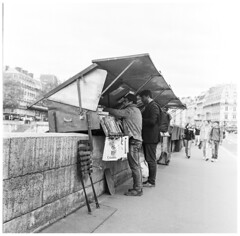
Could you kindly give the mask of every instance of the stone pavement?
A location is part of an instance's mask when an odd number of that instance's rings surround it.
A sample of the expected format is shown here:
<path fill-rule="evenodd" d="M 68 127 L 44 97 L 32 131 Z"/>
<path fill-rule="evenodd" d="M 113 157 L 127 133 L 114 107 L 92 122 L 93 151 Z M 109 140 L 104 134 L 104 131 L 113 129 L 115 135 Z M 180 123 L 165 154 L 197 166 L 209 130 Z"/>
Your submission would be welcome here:
<path fill-rule="evenodd" d="M 202 159 L 202 151 L 194 146 L 192 150 L 192 156 L 189 160 L 185 157 L 183 148 L 181 152 L 172 154 L 172 158 L 169 166 L 158 165 L 157 184 L 155 188 L 144 188 L 144 194 L 140 197 L 130 197 L 122 195 L 131 185 L 131 179 L 116 189 L 116 194 L 112 196 L 105 194 L 98 199 L 102 208 L 93 210 L 92 216 L 88 214 L 86 206 L 78 210 L 74 213 L 59 221 L 42 231 L 42 233 L 48 233 L 52 232 L 57 233 L 70 232 L 81 233 L 85 232 L 102 233 L 237 233 L 237 159 L 232 156 L 228 156 L 221 148 L 218 163 L 207 162 Z"/>

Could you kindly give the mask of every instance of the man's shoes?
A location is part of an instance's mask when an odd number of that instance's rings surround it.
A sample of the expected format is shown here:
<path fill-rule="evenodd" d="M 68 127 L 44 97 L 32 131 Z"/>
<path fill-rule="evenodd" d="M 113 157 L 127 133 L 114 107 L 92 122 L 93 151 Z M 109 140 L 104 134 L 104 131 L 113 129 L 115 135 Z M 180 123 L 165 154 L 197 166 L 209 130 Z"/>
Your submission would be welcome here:
<path fill-rule="evenodd" d="M 169 165 L 170 161 L 171 160 L 167 160 L 166 165 Z"/>
<path fill-rule="evenodd" d="M 143 187 L 155 187 L 155 184 L 152 184 L 148 182 L 147 183 L 143 183 Z"/>
<path fill-rule="evenodd" d="M 135 190 L 133 187 L 132 189 L 128 189 L 128 192 L 132 192 L 131 191 Z"/>
<path fill-rule="evenodd" d="M 143 191 L 141 190 L 137 190 L 133 189 L 132 191 L 127 191 L 129 192 L 124 193 L 124 195 L 129 196 L 142 196 L 143 195 Z"/>
<path fill-rule="evenodd" d="M 206 158 L 205 161 L 208 161 L 209 159 L 210 158 Z"/>
<path fill-rule="evenodd" d="M 215 159 L 211 159 L 211 162 L 215 162 Z"/>
<path fill-rule="evenodd" d="M 147 180 L 143 182 L 143 184 L 147 184 L 148 182 L 148 180 Z"/>
<path fill-rule="evenodd" d="M 190 157 L 191 156 L 188 156 L 188 160 Z"/>

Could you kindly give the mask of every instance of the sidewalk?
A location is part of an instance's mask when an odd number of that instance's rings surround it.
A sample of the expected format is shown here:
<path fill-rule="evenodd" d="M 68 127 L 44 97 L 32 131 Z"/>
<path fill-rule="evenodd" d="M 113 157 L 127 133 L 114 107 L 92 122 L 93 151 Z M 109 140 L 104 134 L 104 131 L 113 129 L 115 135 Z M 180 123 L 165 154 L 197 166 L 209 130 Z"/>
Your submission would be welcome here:
<path fill-rule="evenodd" d="M 209 162 L 202 160 L 202 151 L 194 146 L 192 152 L 192 156 L 189 160 L 185 157 L 183 148 L 181 152 L 172 154 L 172 158 L 169 166 L 164 166 L 158 165 L 157 182 L 156 188 L 144 188 L 144 194 L 140 197 L 134 197 L 124 196 L 123 194 L 131 185 L 131 179 L 116 189 L 116 194 L 112 196 L 105 194 L 99 198 L 101 208 L 96 210 L 94 206 L 92 215 L 88 215 L 86 207 L 81 208 L 74 213 L 59 221 L 42 231 L 42 233 L 61 233 L 65 232 L 74 233 L 90 232 L 99 233 L 236 233 L 237 227 L 237 160 L 220 152 L 219 162 L 215 163 Z"/>

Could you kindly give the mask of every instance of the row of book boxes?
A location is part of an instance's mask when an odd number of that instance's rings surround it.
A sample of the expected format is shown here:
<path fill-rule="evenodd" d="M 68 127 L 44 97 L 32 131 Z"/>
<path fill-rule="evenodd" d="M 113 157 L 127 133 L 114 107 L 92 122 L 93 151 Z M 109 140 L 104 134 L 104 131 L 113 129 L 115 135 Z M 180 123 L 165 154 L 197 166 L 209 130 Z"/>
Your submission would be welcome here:
<path fill-rule="evenodd" d="M 127 154 L 129 151 L 129 144 L 128 136 L 124 136 L 123 132 L 123 128 L 122 124 L 120 120 L 116 120 L 114 117 L 110 116 L 107 114 L 103 115 L 103 111 L 99 116 L 101 125 L 106 137 L 105 142 L 103 156 L 102 160 L 105 161 L 112 161 L 123 160 L 127 158 Z"/>
<path fill-rule="evenodd" d="M 80 119 L 79 112 L 79 108 L 69 105 L 56 102 L 52 101 L 48 101 L 48 116 L 49 128 L 49 132 L 57 132 L 61 133 L 70 132 L 79 132 L 84 131 L 85 133 L 88 129 L 88 125 L 87 123 L 86 116 L 84 119 Z M 91 120 L 91 129 L 95 130 L 99 130 L 100 128 L 100 121 L 97 112 L 92 112 L 91 110 L 90 114 Z"/>

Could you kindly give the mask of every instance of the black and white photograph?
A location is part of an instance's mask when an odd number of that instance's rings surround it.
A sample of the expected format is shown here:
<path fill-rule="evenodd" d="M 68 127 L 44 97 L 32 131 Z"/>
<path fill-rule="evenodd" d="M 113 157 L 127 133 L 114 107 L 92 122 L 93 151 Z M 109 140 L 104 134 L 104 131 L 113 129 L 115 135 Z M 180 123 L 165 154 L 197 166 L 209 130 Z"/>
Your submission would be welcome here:
<path fill-rule="evenodd" d="M 238 167 L 239 93 L 240 15 L 240 2 L 236 0 L 98 0 L 18 0 L 2 0 L 1 5 L 1 44 L 2 78 L 0 87 L 2 108 L 1 117 L 1 194 L 0 203 L 2 207 L 1 233 L 27 233 L 60 234 L 64 233 L 159 234 L 211 234 L 239 234 L 239 176 Z"/>

